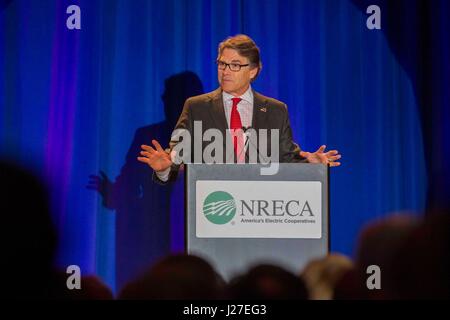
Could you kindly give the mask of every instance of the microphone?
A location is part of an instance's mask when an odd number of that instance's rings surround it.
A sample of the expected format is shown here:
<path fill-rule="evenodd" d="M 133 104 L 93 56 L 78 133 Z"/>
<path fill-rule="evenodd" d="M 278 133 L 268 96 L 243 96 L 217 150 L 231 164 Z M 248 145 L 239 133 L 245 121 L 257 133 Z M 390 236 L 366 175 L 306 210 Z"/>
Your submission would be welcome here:
<path fill-rule="evenodd" d="M 244 148 L 245 151 L 247 151 L 250 140 L 251 131 L 247 131 L 254 128 L 250 127 L 252 126 L 248 126 L 246 127 L 242 127 L 243 132 L 245 137 Z M 256 148 L 259 156 L 259 150 L 257 146 L 256 146 L 252 143 L 252 146 L 256 147 Z"/>
<path fill-rule="evenodd" d="M 257 153 L 257 157 L 262 159 L 266 163 L 268 163 L 268 160 L 260 154 L 258 146 L 255 146 L 251 141 L 250 136 L 251 132 L 247 130 L 253 129 L 251 126 L 245 127 L 243 125 L 242 129 L 244 133 L 245 139 L 244 147 L 245 153 L 248 148 L 248 144 L 251 143 L 252 146 L 256 149 Z"/>
<path fill-rule="evenodd" d="M 251 126 L 245 127 L 243 125 L 242 130 L 243 132 L 245 137 L 244 148 L 245 152 L 246 151 L 248 147 L 249 137 L 250 133 L 246 131 L 252 128 Z"/>

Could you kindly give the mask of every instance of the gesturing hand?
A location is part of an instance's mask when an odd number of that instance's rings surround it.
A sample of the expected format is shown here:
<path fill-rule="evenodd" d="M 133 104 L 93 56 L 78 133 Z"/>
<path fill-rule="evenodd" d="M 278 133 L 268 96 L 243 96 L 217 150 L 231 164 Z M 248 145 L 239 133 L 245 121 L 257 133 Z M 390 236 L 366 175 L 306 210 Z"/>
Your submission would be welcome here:
<path fill-rule="evenodd" d="M 136 158 L 141 162 L 148 164 L 154 171 L 163 171 L 170 167 L 172 164 L 171 158 L 169 154 L 163 150 L 161 146 L 157 140 L 152 140 L 153 147 L 146 145 L 141 145 L 142 151 L 140 152 L 141 156 Z"/>
<path fill-rule="evenodd" d="M 302 151 L 300 152 L 300 156 L 306 158 L 309 163 L 315 163 L 330 164 L 331 167 L 339 166 L 342 163 L 338 162 L 334 162 L 337 160 L 341 158 L 341 156 L 337 150 L 332 150 L 325 153 L 324 152 L 326 146 L 322 145 L 317 151 L 313 153 Z"/>

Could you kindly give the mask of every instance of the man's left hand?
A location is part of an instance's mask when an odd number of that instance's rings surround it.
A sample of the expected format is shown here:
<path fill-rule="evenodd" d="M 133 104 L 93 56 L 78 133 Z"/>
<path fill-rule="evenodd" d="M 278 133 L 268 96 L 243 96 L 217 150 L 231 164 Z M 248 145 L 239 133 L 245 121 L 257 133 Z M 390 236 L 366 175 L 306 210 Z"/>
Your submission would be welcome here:
<path fill-rule="evenodd" d="M 333 150 L 326 152 L 324 152 L 326 147 L 327 146 L 323 145 L 314 153 L 302 151 L 300 152 L 300 156 L 306 158 L 309 163 L 317 163 L 328 164 L 332 167 L 338 166 L 342 163 L 335 161 L 338 160 L 342 157 L 341 156 L 337 150 Z"/>

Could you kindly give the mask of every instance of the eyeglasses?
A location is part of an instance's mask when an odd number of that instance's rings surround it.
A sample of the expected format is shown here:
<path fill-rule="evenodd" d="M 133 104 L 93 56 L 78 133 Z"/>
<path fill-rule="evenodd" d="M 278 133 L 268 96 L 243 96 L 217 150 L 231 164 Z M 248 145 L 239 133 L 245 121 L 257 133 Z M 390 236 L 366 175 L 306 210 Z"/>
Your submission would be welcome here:
<path fill-rule="evenodd" d="M 217 61 L 216 61 L 219 70 L 225 70 L 227 66 L 228 66 L 230 70 L 236 72 L 240 71 L 242 67 L 246 67 L 250 65 L 251 64 L 243 64 L 243 65 L 236 63 L 231 63 L 229 64 L 219 60 Z"/>

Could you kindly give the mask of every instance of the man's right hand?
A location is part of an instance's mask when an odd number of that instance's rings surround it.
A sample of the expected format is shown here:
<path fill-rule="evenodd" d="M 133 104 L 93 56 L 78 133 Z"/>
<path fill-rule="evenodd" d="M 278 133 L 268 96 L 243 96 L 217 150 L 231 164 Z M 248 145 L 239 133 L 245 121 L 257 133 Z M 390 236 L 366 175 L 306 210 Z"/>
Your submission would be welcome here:
<path fill-rule="evenodd" d="M 172 165 L 170 154 L 164 151 L 158 141 L 152 140 L 153 147 L 145 145 L 141 145 L 142 150 L 140 153 L 141 157 L 136 158 L 141 162 L 148 164 L 153 170 L 157 172 L 166 170 L 168 168 Z"/>

